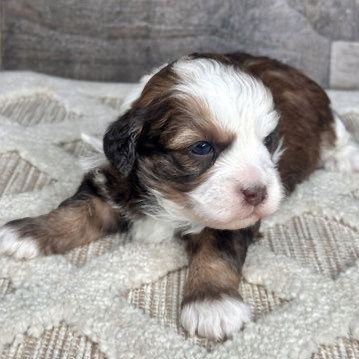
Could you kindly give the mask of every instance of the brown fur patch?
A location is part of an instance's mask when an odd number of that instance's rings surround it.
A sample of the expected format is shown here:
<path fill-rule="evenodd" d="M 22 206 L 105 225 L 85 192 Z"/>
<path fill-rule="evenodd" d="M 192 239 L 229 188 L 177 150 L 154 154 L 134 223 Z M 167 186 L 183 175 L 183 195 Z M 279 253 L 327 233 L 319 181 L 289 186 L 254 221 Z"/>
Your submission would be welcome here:
<path fill-rule="evenodd" d="M 162 99 L 171 94 L 171 91 L 174 85 L 178 82 L 178 78 L 176 74 L 172 70 L 171 66 L 166 66 L 158 72 L 152 76 L 145 86 L 139 98 L 132 104 L 132 108 L 146 108 L 154 104 L 152 102 Z"/>
<path fill-rule="evenodd" d="M 181 96 L 180 99 L 176 98 L 172 99 L 174 103 L 173 106 L 177 107 L 176 114 L 173 118 L 170 118 L 164 129 L 163 133 L 161 137 L 165 140 L 166 148 L 173 150 L 179 150 L 187 148 L 196 142 L 205 140 L 219 147 L 224 148 L 229 146 L 233 141 L 235 137 L 235 134 L 223 128 L 219 127 L 218 123 L 209 109 L 207 104 L 199 99 L 188 96 Z"/>
<path fill-rule="evenodd" d="M 213 299 L 219 298 L 220 295 L 225 293 L 234 296 L 239 296 L 238 289 L 242 268 L 248 247 L 257 234 L 259 224 L 247 229 L 235 231 L 222 231 L 206 228 L 200 234 L 194 235 L 189 235 L 184 237 L 188 245 L 188 251 L 191 257 L 187 279 L 184 290 L 184 297 L 182 305 L 194 300 Z"/>
<path fill-rule="evenodd" d="M 215 241 L 214 234 L 209 230 L 204 230 L 201 234 L 192 240 L 196 241 L 197 250 L 193 254 L 190 262 L 188 275 L 184 290 L 184 298 L 183 303 L 187 303 L 190 301 L 207 298 L 210 299 L 214 296 L 218 296 L 225 291 L 235 291 L 238 287 L 240 278 L 239 273 L 230 266 L 217 252 L 213 242 Z"/>
<path fill-rule="evenodd" d="M 104 202 L 98 198 L 92 196 L 82 200 L 78 200 L 68 201 L 67 204 L 56 209 L 48 214 L 34 218 L 26 218 L 11 222 L 7 225 L 15 229 L 22 238 L 32 238 L 37 241 L 41 252 L 46 255 L 54 253 L 64 253 L 76 247 L 87 244 L 102 237 L 106 234 L 115 232 L 117 229 L 117 217 L 115 211 Z"/>

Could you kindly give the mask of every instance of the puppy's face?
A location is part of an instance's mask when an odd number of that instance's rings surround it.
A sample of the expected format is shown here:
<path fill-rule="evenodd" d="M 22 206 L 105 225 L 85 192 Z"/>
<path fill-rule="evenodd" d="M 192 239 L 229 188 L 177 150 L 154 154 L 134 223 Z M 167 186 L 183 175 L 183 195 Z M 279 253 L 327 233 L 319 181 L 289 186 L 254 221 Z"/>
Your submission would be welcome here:
<path fill-rule="evenodd" d="M 221 229 L 237 229 L 247 227 L 276 210 L 282 198 L 282 188 L 276 165 L 280 154 L 277 128 L 279 115 L 275 112 L 271 94 L 262 83 L 233 67 L 217 60 L 185 58 L 162 69 L 149 80 L 140 95 L 126 114 L 111 126 L 103 141 L 106 155 L 124 176 L 135 174 L 142 186 L 148 193 L 148 201 L 144 201 L 143 211 L 172 221 Z"/>

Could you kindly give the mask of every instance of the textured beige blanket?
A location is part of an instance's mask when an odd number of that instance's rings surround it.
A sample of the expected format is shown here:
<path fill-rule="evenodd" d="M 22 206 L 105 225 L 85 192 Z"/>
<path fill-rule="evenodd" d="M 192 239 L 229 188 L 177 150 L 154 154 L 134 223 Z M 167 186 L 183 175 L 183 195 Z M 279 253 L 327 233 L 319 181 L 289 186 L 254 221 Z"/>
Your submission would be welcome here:
<path fill-rule="evenodd" d="M 179 313 L 183 284 L 186 274 L 186 257 L 183 247 L 170 238 L 163 243 L 133 242 L 124 244 L 120 237 L 112 237 L 73 251 L 65 256 L 51 256 L 20 263 L 0 256 L 0 359 L 21 358 L 231 358 L 359 358 L 359 175 L 346 175 L 318 170 L 307 182 L 303 183 L 277 214 L 263 224 L 264 238 L 250 249 L 239 291 L 252 309 L 253 321 L 232 340 L 222 343 L 213 343 L 197 338 L 186 338 L 179 324 Z M 121 102 L 132 85 L 83 83 L 27 73 L 0 73 L 0 224 L 15 218 L 43 213 L 54 207 L 77 187 L 82 175 L 78 157 L 89 155 L 91 151 L 81 139 L 81 132 L 100 135 L 108 123 L 118 116 Z M 347 127 L 359 137 L 359 93 L 345 92 L 329 92 L 336 110 L 346 118 Z"/>

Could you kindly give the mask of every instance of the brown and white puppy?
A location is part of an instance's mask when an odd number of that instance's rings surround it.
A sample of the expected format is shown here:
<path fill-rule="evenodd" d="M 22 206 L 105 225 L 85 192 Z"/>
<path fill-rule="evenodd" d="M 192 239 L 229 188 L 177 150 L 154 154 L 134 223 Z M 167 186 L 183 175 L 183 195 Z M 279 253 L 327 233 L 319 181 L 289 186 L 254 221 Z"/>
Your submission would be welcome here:
<path fill-rule="evenodd" d="M 328 98 L 323 90 L 299 71 L 271 59 L 236 53 L 227 55 L 205 54 L 192 54 L 163 67 L 145 80 L 128 100 L 129 107 L 123 115 L 109 127 L 104 137 L 103 148 L 107 161 L 89 171 L 77 192 L 49 214 L 35 218 L 26 218 L 10 222 L 0 229 L 0 252 L 19 258 L 28 258 L 55 253 L 63 253 L 77 246 L 85 244 L 111 233 L 124 232 L 137 241 L 144 236 L 157 240 L 175 235 L 186 241 L 190 258 L 189 271 L 182 304 L 181 322 L 190 335 L 195 334 L 217 340 L 229 337 L 250 320 L 250 312 L 237 291 L 248 245 L 257 234 L 260 220 L 276 211 L 285 195 L 289 193 L 318 166 L 347 171 L 359 170 L 359 150 L 337 117 L 332 112 Z"/>

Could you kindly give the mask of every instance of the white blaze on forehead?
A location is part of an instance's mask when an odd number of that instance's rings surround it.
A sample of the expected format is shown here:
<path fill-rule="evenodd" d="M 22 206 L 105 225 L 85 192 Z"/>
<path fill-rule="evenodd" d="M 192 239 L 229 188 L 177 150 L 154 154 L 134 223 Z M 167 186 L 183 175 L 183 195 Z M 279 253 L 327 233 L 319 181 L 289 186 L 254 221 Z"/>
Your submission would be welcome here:
<path fill-rule="evenodd" d="M 264 85 L 261 81 L 232 66 L 223 64 L 217 61 L 209 59 L 192 59 L 187 60 L 180 60 L 173 65 L 173 69 L 178 76 L 180 82 L 175 88 L 178 92 L 201 100 L 207 105 L 216 122 L 223 128 L 242 136 L 245 139 L 257 138 L 262 139 L 276 128 L 278 121 L 278 114 L 274 109 L 274 105 L 271 93 Z"/>

